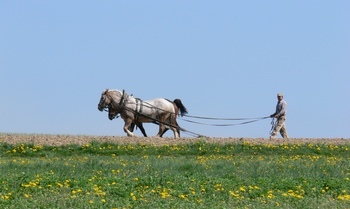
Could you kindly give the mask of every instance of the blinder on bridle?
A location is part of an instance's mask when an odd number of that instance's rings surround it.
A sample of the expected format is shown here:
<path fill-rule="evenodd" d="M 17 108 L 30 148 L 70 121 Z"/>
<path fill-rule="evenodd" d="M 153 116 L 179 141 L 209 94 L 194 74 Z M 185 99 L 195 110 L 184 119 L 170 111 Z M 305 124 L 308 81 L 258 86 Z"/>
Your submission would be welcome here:
<path fill-rule="evenodd" d="M 103 111 L 104 111 L 108 112 L 109 106 L 112 104 L 106 105 L 105 104 L 105 103 L 107 95 L 105 94 L 103 97 L 103 104 L 106 106 L 103 107 Z"/>
<path fill-rule="evenodd" d="M 98 105 L 98 109 L 101 111 L 107 111 L 109 110 L 105 110 L 107 109 L 107 105 L 105 104 L 107 95 L 105 94 L 103 94 Z"/>

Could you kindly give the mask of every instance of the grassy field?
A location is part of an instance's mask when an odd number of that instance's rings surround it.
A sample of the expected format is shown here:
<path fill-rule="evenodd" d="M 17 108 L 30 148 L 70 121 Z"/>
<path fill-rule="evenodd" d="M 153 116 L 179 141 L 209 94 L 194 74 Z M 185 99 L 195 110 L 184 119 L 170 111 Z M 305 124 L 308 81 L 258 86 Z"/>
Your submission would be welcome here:
<path fill-rule="evenodd" d="M 3 141 L 0 137 L 0 208 L 144 208 L 304 208 L 350 208 L 350 143 L 335 144 L 319 143 L 254 143 L 243 141 L 227 143 L 209 143 L 204 140 L 198 140 L 188 143 L 154 145 L 145 143 L 134 144 L 93 141 L 85 144 L 47 145 L 28 143 L 11 144 Z"/>

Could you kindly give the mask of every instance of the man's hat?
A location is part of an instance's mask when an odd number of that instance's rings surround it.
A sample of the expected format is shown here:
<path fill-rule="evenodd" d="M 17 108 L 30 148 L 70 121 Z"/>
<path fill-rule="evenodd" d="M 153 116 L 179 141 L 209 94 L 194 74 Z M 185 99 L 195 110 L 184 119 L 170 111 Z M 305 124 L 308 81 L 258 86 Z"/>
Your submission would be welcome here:
<path fill-rule="evenodd" d="M 283 97 L 283 94 L 282 93 L 278 93 L 277 96 L 279 96 Z"/>

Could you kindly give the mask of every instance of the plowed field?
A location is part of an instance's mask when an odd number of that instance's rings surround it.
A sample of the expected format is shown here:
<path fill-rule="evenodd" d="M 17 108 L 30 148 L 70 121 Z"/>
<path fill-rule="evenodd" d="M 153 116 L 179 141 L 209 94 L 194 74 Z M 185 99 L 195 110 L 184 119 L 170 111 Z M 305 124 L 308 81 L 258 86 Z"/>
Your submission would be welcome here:
<path fill-rule="evenodd" d="M 146 144 L 159 145 L 192 143 L 200 140 L 200 141 L 208 143 L 218 143 L 223 144 L 227 143 L 246 142 L 261 144 L 264 143 L 273 144 L 277 144 L 314 143 L 337 144 L 343 144 L 350 143 L 350 139 L 338 138 L 299 138 L 283 139 L 279 138 L 272 140 L 265 138 L 215 138 L 217 137 L 209 138 L 182 138 L 178 139 L 170 138 L 148 137 L 137 137 L 115 136 L 95 136 L 73 135 L 57 135 L 35 134 L 8 134 L 2 133 L 0 136 L 0 142 L 5 142 L 11 144 L 25 144 L 29 143 L 36 144 L 57 146 L 69 144 L 76 144 L 81 145 L 89 143 L 93 141 L 106 142 L 122 144 Z"/>

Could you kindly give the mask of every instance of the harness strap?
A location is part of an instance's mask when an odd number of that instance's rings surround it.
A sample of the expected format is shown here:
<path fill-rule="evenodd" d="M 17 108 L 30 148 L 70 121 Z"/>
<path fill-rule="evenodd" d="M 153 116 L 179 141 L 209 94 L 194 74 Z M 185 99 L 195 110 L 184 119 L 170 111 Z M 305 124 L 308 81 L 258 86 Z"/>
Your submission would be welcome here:
<path fill-rule="evenodd" d="M 135 117 L 135 121 L 138 121 L 139 115 L 142 115 L 143 107 L 143 103 L 141 99 L 137 98 L 135 98 L 136 102 L 136 107 L 134 113 Z"/>
<path fill-rule="evenodd" d="M 119 105 L 120 109 L 122 109 L 122 106 L 126 105 L 125 104 L 125 97 L 124 99 L 125 95 L 125 90 L 123 90 L 121 98 L 118 105 Z"/>
<path fill-rule="evenodd" d="M 135 98 L 136 102 L 136 106 L 135 110 L 136 114 L 138 112 L 139 100 L 138 98 Z"/>
<path fill-rule="evenodd" d="M 136 112 L 138 109 L 138 105 L 139 107 L 139 111 L 137 112 L 142 113 L 143 111 L 143 101 L 141 99 L 137 98 L 136 99 Z"/>

